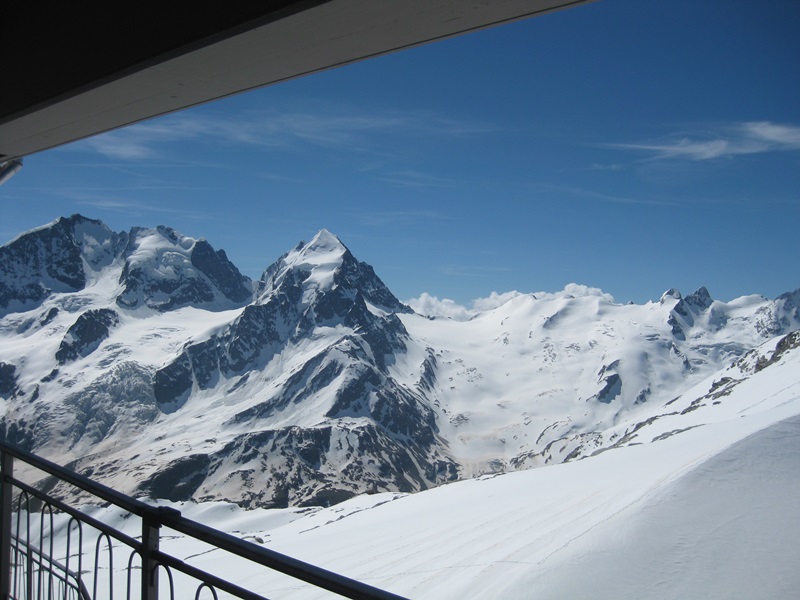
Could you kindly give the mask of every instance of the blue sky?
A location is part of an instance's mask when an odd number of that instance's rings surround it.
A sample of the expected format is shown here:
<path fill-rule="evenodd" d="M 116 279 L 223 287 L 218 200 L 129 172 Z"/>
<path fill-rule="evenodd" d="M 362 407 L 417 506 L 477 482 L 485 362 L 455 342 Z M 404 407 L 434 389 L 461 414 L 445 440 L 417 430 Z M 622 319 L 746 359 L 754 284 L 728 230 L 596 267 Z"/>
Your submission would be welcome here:
<path fill-rule="evenodd" d="M 596 3 L 420 47 L 233 97 L 26 158 L 24 169 L 0 189 L 2 244 L 25 230 L 76 212 L 105 221 L 114 230 L 163 224 L 224 249 L 242 272 L 255 278 L 279 255 L 324 227 L 337 234 L 359 259 L 369 263 L 401 300 L 427 293 L 464 304 L 495 291 L 557 291 L 572 282 L 601 288 L 621 302 L 656 300 L 670 286 L 687 293 L 705 284 L 714 297 L 727 300 L 753 292 L 771 297 L 799 287 L 800 153 L 800 4 L 793 0 L 601 0 Z"/>

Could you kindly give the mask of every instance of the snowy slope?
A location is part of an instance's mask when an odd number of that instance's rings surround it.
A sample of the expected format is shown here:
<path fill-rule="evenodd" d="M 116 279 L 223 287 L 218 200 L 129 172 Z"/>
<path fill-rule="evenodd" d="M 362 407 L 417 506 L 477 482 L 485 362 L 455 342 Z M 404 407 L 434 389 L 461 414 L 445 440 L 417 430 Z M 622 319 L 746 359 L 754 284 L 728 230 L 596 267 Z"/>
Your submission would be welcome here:
<path fill-rule="evenodd" d="M 413 361 L 436 363 L 430 372 L 429 394 L 440 411 L 439 425 L 468 475 L 524 468 L 579 458 L 608 445 L 608 432 L 621 421 L 638 415 L 643 420 L 653 415 L 653 408 L 671 399 L 763 341 L 765 315 L 774 305 L 759 297 L 742 298 L 729 303 L 709 300 L 704 306 L 671 290 L 659 301 L 641 305 L 618 305 L 603 295 L 521 295 L 464 323 L 438 319 L 431 321 L 412 314 L 402 318 L 412 336 L 435 350 Z M 679 337 L 672 332 L 678 318 L 682 327 Z"/>
<path fill-rule="evenodd" d="M 639 429 L 641 444 L 613 450 L 582 461 L 457 483 L 409 496 L 387 495 L 358 499 L 305 515 L 282 525 L 259 528 L 257 517 L 234 528 L 265 540 L 267 546 L 347 574 L 412 598 L 553 598 L 576 597 L 621 598 L 791 598 L 800 582 L 796 566 L 800 557 L 800 407 L 800 339 L 796 335 L 776 361 L 744 381 L 708 409 L 693 411 L 684 422 L 685 431 L 666 437 L 667 423 Z M 706 381 L 676 401 L 689 406 L 721 376 L 748 375 L 746 364 Z M 279 592 L 299 587 L 258 573 L 247 573 L 242 579 L 258 578 L 263 589 Z M 189 506 L 187 512 L 226 525 L 225 517 Z M 198 557 L 196 563 L 212 569 L 213 559 Z M 768 360 L 775 354 L 768 346 L 758 354 Z M 311 591 L 291 598 L 321 597 Z"/>
<path fill-rule="evenodd" d="M 637 428 L 638 443 L 612 449 L 587 459 L 507 474 L 489 475 L 410 495 L 386 493 L 355 498 L 329 508 L 255 510 L 245 511 L 224 503 L 178 504 L 183 514 L 268 547 L 411 598 L 450 599 L 475 598 L 709 598 L 792 598 L 800 583 L 797 566 L 800 556 L 800 405 L 800 337 L 796 334 L 765 344 L 730 367 L 711 375 L 672 403 L 658 407 L 663 414 L 674 413 L 673 407 L 700 407 L 685 413 L 678 432 L 664 416 Z M 299 599 L 330 597 L 289 579 L 242 562 L 166 531 L 165 549 L 197 567 L 235 577 L 236 581 L 271 597 Z M 740 381 L 724 390 L 719 381 Z M 629 422 L 618 425 L 623 430 L 636 424 Z"/>

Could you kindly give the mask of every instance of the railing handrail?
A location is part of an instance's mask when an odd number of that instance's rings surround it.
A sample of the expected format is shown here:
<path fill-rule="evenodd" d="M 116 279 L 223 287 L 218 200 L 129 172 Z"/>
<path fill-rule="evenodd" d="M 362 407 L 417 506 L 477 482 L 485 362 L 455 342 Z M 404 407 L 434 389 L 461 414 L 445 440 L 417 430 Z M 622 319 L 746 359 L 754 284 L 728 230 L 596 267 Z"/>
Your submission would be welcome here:
<path fill-rule="evenodd" d="M 41 457 L 0 440 L 0 454 L 5 453 L 99 498 L 140 517 L 154 527 L 165 526 L 268 568 L 351 599 L 362 600 L 407 600 L 400 596 L 260 546 L 212 528 L 182 516 L 177 509 L 154 506 L 133 498 Z M 154 554 L 154 558 L 181 570 L 178 560 L 158 550 Z M 6 480 L 7 474 L 3 473 L 2 478 Z"/>
<path fill-rule="evenodd" d="M 31 544 L 27 541 L 18 539 L 15 535 L 11 535 L 12 544 L 16 547 L 21 547 L 26 549 L 26 551 L 32 555 L 38 555 L 38 560 L 34 559 L 35 562 L 42 566 L 46 563 L 58 568 L 59 572 L 63 573 L 64 580 L 70 587 L 74 588 L 81 597 L 85 600 L 92 600 L 85 585 L 79 575 L 58 561 L 53 558 L 48 556 L 40 549 Z"/>
<path fill-rule="evenodd" d="M 157 519 L 158 513 L 163 511 L 164 507 L 156 507 L 131 497 L 46 459 L 17 447 L 5 441 L 0 441 L 0 452 L 7 453 L 40 470 L 58 478 L 138 516 Z M 168 512 L 181 513 L 174 509 L 167 509 Z"/>

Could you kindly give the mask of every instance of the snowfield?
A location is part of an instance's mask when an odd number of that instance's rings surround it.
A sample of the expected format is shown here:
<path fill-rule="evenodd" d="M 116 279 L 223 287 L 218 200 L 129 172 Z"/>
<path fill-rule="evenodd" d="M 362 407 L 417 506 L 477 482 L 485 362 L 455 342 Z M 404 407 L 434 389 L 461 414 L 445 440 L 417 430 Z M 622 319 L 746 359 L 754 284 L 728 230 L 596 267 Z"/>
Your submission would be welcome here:
<path fill-rule="evenodd" d="M 227 503 L 164 503 L 182 511 L 182 515 L 272 549 L 412 599 L 499 598 L 507 599 L 584 597 L 618 599 L 703 597 L 708 599 L 791 598 L 800 585 L 800 406 L 800 336 L 793 335 L 792 347 L 776 355 L 775 344 L 767 344 L 732 367 L 701 383 L 665 408 L 698 406 L 711 384 L 722 376 L 747 375 L 727 393 L 683 415 L 682 429 L 673 429 L 674 413 L 637 428 L 638 443 L 612 449 L 581 460 L 511 473 L 487 475 L 413 494 L 386 493 L 360 496 L 328 508 L 243 509 Z M 161 548 L 193 565 L 229 578 L 270 598 L 307 599 L 332 596 L 164 529 Z M 135 536 L 137 529 L 110 509 L 93 509 L 93 515 L 105 517 Z M 194 587 L 177 575 L 179 598 L 193 598 Z M 775 360 L 752 374 L 754 364 Z M 618 425 L 625 431 L 632 423 Z"/>
<path fill-rule="evenodd" d="M 200 505 L 181 507 L 185 515 L 243 535 L 258 536 L 268 547 L 411 598 L 448 599 L 477 598 L 707 598 L 790 598 L 800 589 L 800 399 L 800 352 L 790 358 L 740 385 L 717 406 L 719 413 L 696 411 L 688 430 L 659 439 L 667 425 L 649 434 L 643 444 L 615 449 L 580 461 L 454 483 L 412 495 L 383 494 L 357 498 L 333 507 L 285 517 L 287 522 L 274 525 L 273 511 L 251 514 Z M 272 575 L 236 565 L 243 578 L 276 598 L 314 598 L 326 596 Z M 217 566 L 213 553 L 195 558 L 192 563 L 210 569 Z"/>

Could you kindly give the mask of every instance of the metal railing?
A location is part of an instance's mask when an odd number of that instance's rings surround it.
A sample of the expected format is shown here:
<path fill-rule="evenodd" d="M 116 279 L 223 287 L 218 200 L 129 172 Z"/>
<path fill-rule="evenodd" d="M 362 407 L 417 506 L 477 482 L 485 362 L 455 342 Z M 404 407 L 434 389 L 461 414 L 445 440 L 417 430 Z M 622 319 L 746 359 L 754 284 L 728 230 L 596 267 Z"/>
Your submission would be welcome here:
<path fill-rule="evenodd" d="M 403 600 L 400 596 L 289 557 L 183 517 L 177 509 L 151 506 L 5 442 L 0 443 L 0 599 L 19 600 L 92 600 L 120 598 L 147 600 L 208 597 L 217 600 L 224 596 L 249 600 L 269 600 L 267 596 L 241 586 L 225 577 L 205 571 L 174 556 L 162 548 L 162 527 L 180 534 L 199 545 L 225 551 L 239 560 L 284 574 L 317 588 L 352 599 Z M 90 495 L 106 508 L 94 507 L 99 516 L 93 516 L 85 507 L 81 510 L 43 489 L 52 487 L 65 484 Z M 21 460 L 26 470 L 42 472 L 49 483 L 45 486 L 27 483 L 15 477 L 15 464 Z M 99 518 L 107 514 L 110 506 L 125 523 L 125 527 L 114 526 Z"/>

